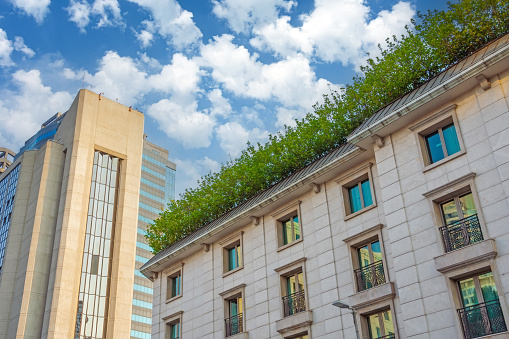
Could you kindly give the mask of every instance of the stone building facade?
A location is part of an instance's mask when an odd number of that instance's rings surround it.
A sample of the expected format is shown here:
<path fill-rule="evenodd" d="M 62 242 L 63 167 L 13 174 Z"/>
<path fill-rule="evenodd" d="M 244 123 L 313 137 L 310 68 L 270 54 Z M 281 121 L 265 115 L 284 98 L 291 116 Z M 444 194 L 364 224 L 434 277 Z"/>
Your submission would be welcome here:
<path fill-rule="evenodd" d="M 152 338 L 342 338 L 346 339 L 361 338 L 508 338 L 509 315 L 509 37 L 505 36 L 475 53 L 373 115 L 349 136 L 347 143 L 162 251 L 143 266 L 141 272 L 155 281 Z M 333 306 L 339 300 L 348 309 Z"/>
<path fill-rule="evenodd" d="M 44 124 L 39 132 L 25 144 L 12 163 L 0 177 L 0 338 L 128 338 L 130 334 L 134 277 L 144 120 L 143 114 L 86 90 L 81 90 L 65 115 L 58 113 Z"/>

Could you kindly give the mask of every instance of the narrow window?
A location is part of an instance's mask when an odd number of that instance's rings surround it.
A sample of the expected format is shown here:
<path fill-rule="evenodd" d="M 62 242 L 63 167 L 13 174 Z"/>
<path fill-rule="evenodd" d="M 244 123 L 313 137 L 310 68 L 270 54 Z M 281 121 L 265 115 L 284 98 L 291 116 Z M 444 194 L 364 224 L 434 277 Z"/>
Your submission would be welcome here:
<path fill-rule="evenodd" d="M 369 336 L 370 339 L 376 339 L 380 338 L 389 339 L 395 338 L 394 329 L 392 318 L 391 310 L 387 310 L 367 316 L 367 320 Z"/>
<path fill-rule="evenodd" d="M 304 284 L 303 273 L 299 272 L 286 277 L 286 295 L 283 299 L 284 312 L 284 316 L 290 316 L 297 313 L 302 312 L 306 310 L 305 301 Z"/>
<path fill-rule="evenodd" d="M 460 151 L 460 146 L 456 132 L 455 127 L 453 123 L 450 124 L 435 131 L 425 136 L 426 146 L 428 151 L 428 155 L 430 160 L 430 164 L 440 161 L 446 157 L 451 155 Z"/>
<path fill-rule="evenodd" d="M 229 249 L 228 250 L 228 270 L 232 270 L 237 268 L 241 266 L 241 246 L 242 245 L 238 244 L 233 247 Z"/>
<path fill-rule="evenodd" d="M 290 218 L 283 221 L 281 223 L 283 238 L 283 245 L 289 244 L 290 243 L 296 240 L 300 239 L 300 227 L 299 222 L 298 215 L 295 215 Z"/>
<path fill-rule="evenodd" d="M 236 297 L 227 301 L 228 307 L 228 317 L 225 321 L 226 331 L 226 337 L 227 337 L 244 332 L 243 329 L 243 311 L 242 313 L 243 307 L 242 302 L 244 301 L 240 295 Z"/>
<path fill-rule="evenodd" d="M 367 179 L 357 183 L 355 186 L 353 186 L 348 189 L 349 196 L 350 210 L 352 214 L 366 207 L 371 206 L 373 202 L 370 184 L 369 179 Z"/>
<path fill-rule="evenodd" d="M 359 269 L 355 270 L 358 287 L 359 292 L 385 283 L 385 278 L 380 243 L 377 239 L 377 241 L 369 243 L 357 249 L 357 253 L 359 264 Z"/>

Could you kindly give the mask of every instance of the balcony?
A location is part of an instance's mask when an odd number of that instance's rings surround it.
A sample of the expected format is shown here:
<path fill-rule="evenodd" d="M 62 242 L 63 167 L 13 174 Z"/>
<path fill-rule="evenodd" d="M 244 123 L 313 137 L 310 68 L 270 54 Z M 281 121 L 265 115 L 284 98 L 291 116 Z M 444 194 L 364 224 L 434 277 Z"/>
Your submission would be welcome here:
<path fill-rule="evenodd" d="M 390 334 L 380 337 L 375 338 L 377 339 L 395 339 L 395 334 Z"/>
<path fill-rule="evenodd" d="M 283 299 L 284 317 L 286 317 L 302 312 L 306 310 L 305 300 L 305 296 L 304 289 L 296 292 L 282 298 Z"/>
<path fill-rule="evenodd" d="M 500 304 L 498 299 L 472 306 L 463 308 L 457 310 L 465 339 L 475 338 L 507 331 L 507 329 Z"/>
<path fill-rule="evenodd" d="M 465 218 L 454 222 L 448 225 L 440 227 L 439 229 L 442 236 L 445 252 L 453 251 L 478 242 L 484 240 L 477 214 Z"/>
<path fill-rule="evenodd" d="M 386 281 L 383 267 L 383 263 L 381 260 L 372 264 L 359 268 L 354 271 L 357 281 L 358 293 L 363 291 L 379 285 L 385 284 Z"/>
<path fill-rule="evenodd" d="M 233 316 L 229 318 L 225 319 L 226 337 L 232 336 L 243 332 L 243 315 L 241 312 L 240 314 Z"/>

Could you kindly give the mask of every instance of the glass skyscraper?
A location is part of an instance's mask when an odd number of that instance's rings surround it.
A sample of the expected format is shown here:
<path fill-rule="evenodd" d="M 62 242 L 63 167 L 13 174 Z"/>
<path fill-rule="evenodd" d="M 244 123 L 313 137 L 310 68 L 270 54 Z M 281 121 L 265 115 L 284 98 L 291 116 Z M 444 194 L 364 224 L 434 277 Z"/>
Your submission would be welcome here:
<path fill-rule="evenodd" d="M 147 226 L 155 219 L 159 217 L 159 213 L 166 207 L 168 202 L 175 198 L 175 177 L 176 165 L 168 160 L 168 150 L 149 142 L 145 138 L 143 146 L 139 207 L 138 228 L 134 284 L 131 333 L 131 338 L 151 338 L 152 305 L 153 291 L 153 283 L 139 272 L 139 268 L 152 257 L 152 250 L 147 243 L 145 237 Z"/>

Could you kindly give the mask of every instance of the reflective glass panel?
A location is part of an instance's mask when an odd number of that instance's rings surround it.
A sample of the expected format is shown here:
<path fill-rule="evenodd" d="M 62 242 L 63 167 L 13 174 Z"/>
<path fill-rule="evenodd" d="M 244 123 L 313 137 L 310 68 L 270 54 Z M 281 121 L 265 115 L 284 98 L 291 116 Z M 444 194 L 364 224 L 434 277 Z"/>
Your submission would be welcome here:
<path fill-rule="evenodd" d="M 349 197 L 350 203 L 351 213 L 354 213 L 362 209 L 361 197 L 360 196 L 359 186 L 355 185 L 349 189 Z"/>
<path fill-rule="evenodd" d="M 293 217 L 293 224 L 295 239 L 293 240 L 297 240 L 300 239 L 300 230 L 298 217 L 297 215 Z"/>
<path fill-rule="evenodd" d="M 382 260 L 381 250 L 379 241 L 378 241 L 371 243 L 372 254 L 373 252 L 373 258 L 374 262 L 376 262 Z"/>
<path fill-rule="evenodd" d="M 368 317 L 368 329 L 370 337 L 370 339 L 375 339 L 380 337 L 382 332 L 381 333 L 381 329 L 379 320 L 379 316 L 378 314 L 374 314 L 369 316 Z"/>
<path fill-rule="evenodd" d="M 475 287 L 474 279 L 473 278 L 469 278 L 461 281 L 459 283 L 460 290 L 463 304 L 464 307 L 468 307 L 470 306 L 477 305 L 479 302 Z"/>
<path fill-rule="evenodd" d="M 367 266 L 371 263 L 370 261 L 369 250 L 368 245 L 358 249 L 359 266 L 362 267 Z"/>
<path fill-rule="evenodd" d="M 382 312 L 383 319 L 384 331 L 384 335 L 394 334 L 394 328 L 392 320 L 392 315 L 390 310 L 389 310 Z"/>
<path fill-rule="evenodd" d="M 484 302 L 486 302 L 499 299 L 499 298 L 492 272 L 490 272 L 479 276 L 479 280 L 482 293 L 483 294 Z"/>
<path fill-rule="evenodd" d="M 293 275 L 287 278 L 287 295 L 289 295 L 295 293 L 296 291 L 295 276 Z"/>
<path fill-rule="evenodd" d="M 292 237 L 292 233 L 291 220 L 289 219 L 282 222 L 283 234 L 283 244 L 285 245 L 291 242 Z"/>
<path fill-rule="evenodd" d="M 237 267 L 236 264 L 236 254 L 235 247 L 230 249 L 229 248 L 228 253 L 229 266 L 228 269 L 231 270 L 232 270 Z"/>
<path fill-rule="evenodd" d="M 442 211 L 444 218 L 445 224 L 449 224 L 458 220 L 459 220 L 459 217 L 455 202 L 456 201 L 452 200 L 441 205 Z"/>
<path fill-rule="evenodd" d="M 230 300 L 230 316 L 234 316 L 238 314 L 238 306 L 237 299 L 232 299 L 234 300 Z"/>
<path fill-rule="evenodd" d="M 455 153 L 460 151 L 460 147 L 454 124 L 450 124 L 442 129 L 444 139 L 448 155 L 449 156 Z"/>
<path fill-rule="evenodd" d="M 477 214 L 477 213 L 472 193 L 467 193 L 469 194 L 464 195 L 459 198 L 463 215 L 463 218 L 465 218 L 472 215 Z"/>
<path fill-rule="evenodd" d="M 297 278 L 299 286 L 299 290 L 303 290 L 304 288 L 303 278 L 303 274 L 302 272 L 297 274 Z"/>
<path fill-rule="evenodd" d="M 368 179 L 361 182 L 362 194 L 363 195 L 364 207 L 367 207 L 373 204 L 372 196 L 371 192 L 369 179 Z"/>
<path fill-rule="evenodd" d="M 439 133 L 437 131 L 425 137 L 431 164 L 441 160 L 445 157 L 444 155 L 442 146 Z"/>

